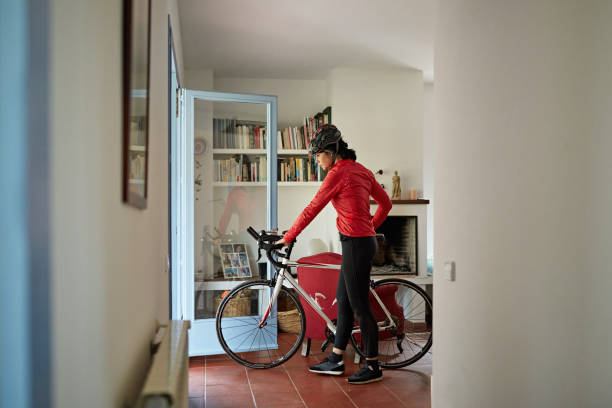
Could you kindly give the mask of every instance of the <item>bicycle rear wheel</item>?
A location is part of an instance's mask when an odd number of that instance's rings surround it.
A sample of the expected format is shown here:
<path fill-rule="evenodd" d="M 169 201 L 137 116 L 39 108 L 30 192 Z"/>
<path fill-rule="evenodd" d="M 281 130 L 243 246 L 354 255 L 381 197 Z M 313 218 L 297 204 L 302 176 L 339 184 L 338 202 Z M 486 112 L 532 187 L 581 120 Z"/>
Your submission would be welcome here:
<path fill-rule="evenodd" d="M 277 366 L 288 360 L 298 349 L 304 337 L 306 321 L 304 311 L 297 296 L 286 288 L 281 288 L 276 304 L 272 307 L 266 320 L 260 328 L 260 323 L 268 308 L 273 291 L 275 282 L 262 280 L 243 283 L 227 294 L 219 306 L 216 317 L 216 328 L 219 341 L 223 348 L 232 359 L 246 367 L 263 369 Z"/>
<path fill-rule="evenodd" d="M 370 292 L 370 303 L 379 327 L 385 328 L 380 330 L 378 338 L 379 364 L 384 368 L 399 368 L 412 364 L 421 358 L 430 348 L 432 344 L 432 301 L 428 294 L 419 286 L 403 279 L 386 279 L 374 283 L 374 289 L 390 314 L 392 322 L 388 318 L 374 296 Z M 365 358 L 365 350 L 360 333 L 352 333 L 351 342 L 360 356 Z"/>

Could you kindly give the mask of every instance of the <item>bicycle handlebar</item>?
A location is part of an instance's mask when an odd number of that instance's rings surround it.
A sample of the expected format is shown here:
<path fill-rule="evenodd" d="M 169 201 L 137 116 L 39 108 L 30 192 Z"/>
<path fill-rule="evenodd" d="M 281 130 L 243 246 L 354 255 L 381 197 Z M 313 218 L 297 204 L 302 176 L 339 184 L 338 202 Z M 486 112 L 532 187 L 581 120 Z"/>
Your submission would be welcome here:
<path fill-rule="evenodd" d="M 275 259 L 273 255 L 288 258 L 294 243 L 295 242 L 288 243 L 288 249 L 286 254 L 281 254 L 278 250 L 284 247 L 284 245 L 275 243 L 284 237 L 282 235 L 272 234 L 263 230 L 259 233 L 253 228 L 249 226 L 246 231 L 258 242 L 258 247 L 260 250 L 264 250 L 269 261 L 278 268 L 285 268 L 285 265 Z"/>
<path fill-rule="evenodd" d="M 278 268 L 286 268 L 286 265 L 276 260 L 273 255 L 278 257 L 289 258 L 291 252 L 295 241 L 287 244 L 288 248 L 285 254 L 277 251 L 285 246 L 282 244 L 276 244 L 277 241 L 283 238 L 283 236 L 263 230 L 259 234 L 254 228 L 250 226 L 246 230 L 258 243 L 259 250 L 264 250 L 269 261 Z M 384 234 L 378 233 L 375 238 L 380 241 L 385 241 L 385 237 Z"/>

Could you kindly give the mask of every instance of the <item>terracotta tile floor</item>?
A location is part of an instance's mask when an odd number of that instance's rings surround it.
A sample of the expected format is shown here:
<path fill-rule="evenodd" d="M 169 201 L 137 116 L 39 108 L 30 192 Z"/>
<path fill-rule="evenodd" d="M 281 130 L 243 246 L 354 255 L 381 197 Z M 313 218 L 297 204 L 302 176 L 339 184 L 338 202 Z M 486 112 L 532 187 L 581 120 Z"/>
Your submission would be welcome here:
<path fill-rule="evenodd" d="M 360 368 L 353 361 L 353 354 L 348 351 L 344 361 L 347 367 L 344 375 L 336 377 L 319 375 L 308 372 L 308 366 L 316 364 L 329 354 L 329 347 L 324 354 L 320 350 L 321 341 L 313 341 L 309 357 L 302 357 L 299 351 L 286 363 L 278 367 L 263 370 L 247 369 L 224 355 L 191 358 L 189 378 L 189 408 L 206 407 L 215 408 L 222 407 L 241 408 L 251 407 L 266 408 L 281 407 L 285 408 L 300 407 L 364 408 L 369 407 L 408 407 L 413 408 L 430 407 L 431 352 L 416 363 L 405 368 L 394 370 L 384 370 L 384 381 L 361 385 L 349 385 L 345 379 Z"/>

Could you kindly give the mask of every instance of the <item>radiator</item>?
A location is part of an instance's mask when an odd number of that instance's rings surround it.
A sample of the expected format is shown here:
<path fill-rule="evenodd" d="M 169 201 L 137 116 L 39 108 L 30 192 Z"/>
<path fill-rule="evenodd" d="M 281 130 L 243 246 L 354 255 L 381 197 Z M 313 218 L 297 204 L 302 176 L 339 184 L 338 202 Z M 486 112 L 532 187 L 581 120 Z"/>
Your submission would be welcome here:
<path fill-rule="evenodd" d="M 179 320 L 169 322 L 168 326 L 162 326 L 157 334 L 153 344 L 159 343 L 141 393 L 135 407 L 142 408 L 160 408 L 173 407 L 188 408 L 188 375 L 189 369 L 188 346 L 188 331 L 191 322 Z"/>

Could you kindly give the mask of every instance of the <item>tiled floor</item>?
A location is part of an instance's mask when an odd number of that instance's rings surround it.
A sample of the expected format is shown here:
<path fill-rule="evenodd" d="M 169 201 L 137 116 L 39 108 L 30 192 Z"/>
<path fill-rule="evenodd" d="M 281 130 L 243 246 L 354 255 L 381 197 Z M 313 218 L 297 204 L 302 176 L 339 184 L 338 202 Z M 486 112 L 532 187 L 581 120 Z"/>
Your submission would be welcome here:
<path fill-rule="evenodd" d="M 345 356 L 346 371 L 344 375 L 336 377 L 319 375 L 308 372 L 308 366 L 315 364 L 327 356 L 330 348 L 324 353 L 320 352 L 320 342 L 313 341 L 310 357 L 303 357 L 298 353 L 282 366 L 264 370 L 247 369 L 224 355 L 191 358 L 190 364 L 189 391 L 189 406 L 194 408 L 207 407 L 211 408 L 226 407 L 237 408 L 256 407 L 260 408 L 327 407 L 339 408 L 392 407 L 430 407 L 431 354 L 429 353 L 412 366 L 395 370 L 384 370 L 384 381 L 361 385 L 349 385 L 345 379 L 360 367 L 352 362 L 352 354 Z"/>

